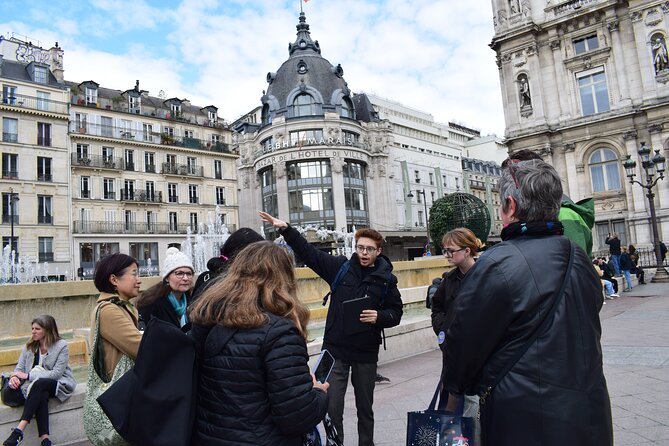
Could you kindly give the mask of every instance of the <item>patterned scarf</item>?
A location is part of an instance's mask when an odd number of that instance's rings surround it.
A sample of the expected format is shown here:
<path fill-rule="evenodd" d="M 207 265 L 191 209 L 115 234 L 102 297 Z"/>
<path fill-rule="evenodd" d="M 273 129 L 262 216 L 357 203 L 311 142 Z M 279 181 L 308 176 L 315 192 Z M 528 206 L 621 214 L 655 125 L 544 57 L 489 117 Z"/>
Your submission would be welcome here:
<path fill-rule="evenodd" d="M 514 238 L 522 236 L 536 236 L 559 235 L 564 235 L 563 225 L 558 221 L 537 221 L 535 222 L 518 222 L 512 223 L 503 228 L 501 235 L 501 239 L 505 241 Z"/>

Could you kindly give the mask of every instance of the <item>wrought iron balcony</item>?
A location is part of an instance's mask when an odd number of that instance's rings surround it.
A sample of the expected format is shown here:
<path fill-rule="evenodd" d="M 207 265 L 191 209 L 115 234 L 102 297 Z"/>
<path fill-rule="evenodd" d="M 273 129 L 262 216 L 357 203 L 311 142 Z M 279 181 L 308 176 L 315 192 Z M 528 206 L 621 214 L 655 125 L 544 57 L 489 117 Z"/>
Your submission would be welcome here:
<path fill-rule="evenodd" d="M 190 176 L 199 177 L 203 177 L 203 166 L 187 165 L 171 163 L 162 163 L 162 169 L 161 173 L 165 175 Z"/>
<path fill-rule="evenodd" d="M 50 174 L 38 174 L 37 179 L 38 181 L 47 182 L 52 182 L 52 175 Z"/>
<path fill-rule="evenodd" d="M 0 93 L 0 105 L 49 112 L 53 113 L 66 114 L 68 113 L 68 103 L 59 101 L 18 94 L 5 95 L 5 93 Z"/>
<path fill-rule="evenodd" d="M 162 192 L 158 191 L 158 192 L 150 190 L 127 190 L 123 189 L 121 192 L 121 201 L 128 201 L 148 203 L 162 203 Z"/>
<path fill-rule="evenodd" d="M 53 262 L 54 260 L 54 253 L 52 252 L 40 252 L 39 255 L 39 262 Z"/>
<path fill-rule="evenodd" d="M 3 170 L 2 173 L 2 178 L 17 179 L 18 177 L 18 172 L 13 170 Z"/>
<path fill-rule="evenodd" d="M 184 224 L 156 223 L 120 222 L 98 221 L 73 221 L 73 232 L 76 234 L 186 234 L 188 225 Z"/>
<path fill-rule="evenodd" d="M 2 138 L 3 142 L 18 143 L 18 135 L 17 133 L 3 132 L 2 134 Z"/>
<path fill-rule="evenodd" d="M 102 168 L 120 170 L 120 169 L 129 170 L 134 170 L 134 164 L 132 169 L 127 168 L 131 163 L 126 163 L 123 158 L 98 155 L 82 155 L 75 153 L 71 153 L 71 159 L 72 165 L 77 166 L 96 168 Z"/>
<path fill-rule="evenodd" d="M 2 223 L 5 224 L 9 224 L 13 221 L 14 225 L 19 224 L 19 215 L 13 215 L 11 216 L 7 214 L 3 214 L 2 217 Z"/>
<path fill-rule="evenodd" d="M 69 126 L 70 133 L 96 136 L 147 143 L 158 144 L 181 147 L 202 150 L 208 150 L 221 153 L 230 153 L 230 149 L 228 144 L 221 142 L 213 142 L 191 137 L 171 135 L 167 133 L 147 132 L 130 129 L 126 127 L 118 127 L 109 125 L 95 124 L 84 122 L 71 122 Z"/>

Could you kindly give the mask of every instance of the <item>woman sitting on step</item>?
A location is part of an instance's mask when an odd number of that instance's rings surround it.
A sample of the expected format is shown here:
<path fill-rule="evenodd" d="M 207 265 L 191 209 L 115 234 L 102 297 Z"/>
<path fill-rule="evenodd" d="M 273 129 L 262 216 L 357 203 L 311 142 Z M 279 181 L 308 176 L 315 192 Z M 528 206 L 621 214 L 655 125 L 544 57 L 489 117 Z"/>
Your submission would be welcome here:
<path fill-rule="evenodd" d="M 41 446 L 52 446 L 49 436 L 49 423 L 48 402 L 50 397 L 56 397 L 61 402 L 66 401 L 75 390 L 76 382 L 69 365 L 69 351 L 67 342 L 61 339 L 55 320 L 51 315 L 41 315 L 32 320 L 32 335 L 20 355 L 18 363 L 10 378 L 9 384 L 10 388 L 20 392 L 25 399 L 23 411 L 17 427 L 12 429 L 10 436 L 4 441 L 3 446 L 16 446 L 23 440 L 24 430 L 34 415 L 36 420 Z"/>

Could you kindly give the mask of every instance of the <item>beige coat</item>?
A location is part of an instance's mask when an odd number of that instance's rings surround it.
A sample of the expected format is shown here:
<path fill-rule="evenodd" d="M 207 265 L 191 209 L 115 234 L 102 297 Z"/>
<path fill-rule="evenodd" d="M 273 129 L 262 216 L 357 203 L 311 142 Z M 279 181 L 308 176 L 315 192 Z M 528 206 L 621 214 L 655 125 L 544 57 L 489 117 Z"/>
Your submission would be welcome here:
<path fill-rule="evenodd" d="M 99 318 L 100 330 L 100 338 L 103 343 L 104 353 L 105 367 L 107 375 L 111 377 L 115 368 L 123 354 L 126 354 L 135 360 L 141 340 L 142 333 L 138 329 L 138 314 L 136 309 L 131 305 L 117 305 L 110 302 L 113 297 L 119 297 L 113 294 L 101 293 L 98 299 L 96 309 L 100 306 L 100 314 Z M 94 311 L 91 327 L 95 328 L 95 313 Z M 91 335 L 91 346 L 94 334 L 92 330 Z"/>

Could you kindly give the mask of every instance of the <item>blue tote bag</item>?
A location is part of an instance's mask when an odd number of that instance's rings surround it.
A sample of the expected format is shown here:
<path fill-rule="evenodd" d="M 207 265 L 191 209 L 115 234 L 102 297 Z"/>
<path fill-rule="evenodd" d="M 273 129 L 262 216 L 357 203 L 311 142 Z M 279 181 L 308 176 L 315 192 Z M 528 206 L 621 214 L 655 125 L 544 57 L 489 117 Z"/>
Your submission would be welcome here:
<path fill-rule="evenodd" d="M 441 386 L 441 380 L 427 410 L 421 411 L 407 412 L 407 446 L 480 446 L 474 443 L 474 419 L 462 416 L 464 404 L 464 398 L 461 399 L 455 412 L 444 411 L 436 409 Z"/>

